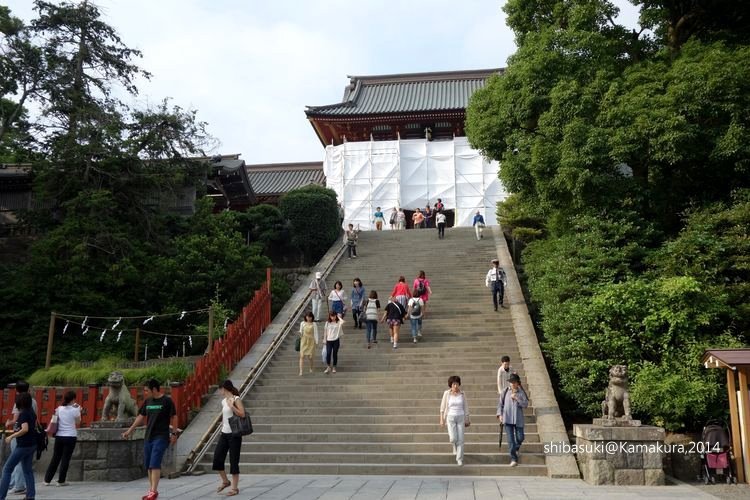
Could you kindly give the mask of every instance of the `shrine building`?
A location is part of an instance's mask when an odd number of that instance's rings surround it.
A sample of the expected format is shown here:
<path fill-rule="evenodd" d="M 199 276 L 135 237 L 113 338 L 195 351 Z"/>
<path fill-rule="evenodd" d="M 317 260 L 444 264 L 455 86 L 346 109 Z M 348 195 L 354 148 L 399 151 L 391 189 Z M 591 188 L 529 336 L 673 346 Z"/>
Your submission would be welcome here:
<path fill-rule="evenodd" d="M 345 210 L 345 223 L 359 224 L 362 229 L 372 228 L 372 213 L 380 206 L 386 217 L 393 207 L 403 207 L 409 221 L 413 209 L 431 206 L 440 198 L 449 211 L 449 225 L 471 226 L 474 214 L 479 210 L 488 224 L 496 224 L 496 204 L 507 196 L 498 179 L 499 163 L 488 160 L 469 145 L 464 129 L 466 110 L 472 93 L 485 85 L 491 76 L 502 74 L 502 69 L 441 72 L 372 76 L 350 76 L 341 102 L 322 106 L 307 106 L 307 117 L 325 149 L 323 168 L 327 186 L 335 191 Z"/>

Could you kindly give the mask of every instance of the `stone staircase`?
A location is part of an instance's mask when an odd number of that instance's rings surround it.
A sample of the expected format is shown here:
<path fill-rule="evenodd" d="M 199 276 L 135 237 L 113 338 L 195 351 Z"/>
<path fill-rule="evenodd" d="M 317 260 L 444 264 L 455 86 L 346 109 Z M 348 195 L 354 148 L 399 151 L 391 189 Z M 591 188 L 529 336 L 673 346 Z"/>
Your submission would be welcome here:
<path fill-rule="evenodd" d="M 398 350 L 391 349 L 386 325 L 378 324 L 378 346 L 367 350 L 364 329 L 354 330 L 350 312 L 346 319 L 336 374 L 324 375 L 319 349 L 315 357 L 315 371 L 298 377 L 298 353 L 294 351 L 294 334 L 288 336 L 244 401 L 252 417 L 255 433 L 243 441 L 240 469 L 242 474 L 345 474 L 547 476 L 547 470 L 532 405 L 526 411 L 526 438 L 517 468 L 510 468 L 506 439 L 498 450 L 497 398 L 495 380 L 500 357 L 507 353 L 523 381 L 525 377 L 508 308 L 494 313 L 484 277 L 498 251 L 491 231 L 485 231 L 485 239 L 477 242 L 470 228 L 448 228 L 445 240 L 438 240 L 434 229 L 361 233 L 358 259 L 342 258 L 326 281 L 331 289 L 336 280 L 342 280 L 348 296 L 353 278 L 360 277 L 368 291 L 375 289 L 384 307 L 389 293 L 401 274 L 410 285 L 420 270 L 425 270 L 433 291 L 419 344 L 412 344 L 408 322 L 403 325 Z M 439 426 L 439 404 L 449 376 L 459 375 L 468 398 L 472 425 L 467 429 L 464 466 L 457 467 L 445 429 Z M 211 468 L 212 448 L 197 467 L 207 471 Z"/>

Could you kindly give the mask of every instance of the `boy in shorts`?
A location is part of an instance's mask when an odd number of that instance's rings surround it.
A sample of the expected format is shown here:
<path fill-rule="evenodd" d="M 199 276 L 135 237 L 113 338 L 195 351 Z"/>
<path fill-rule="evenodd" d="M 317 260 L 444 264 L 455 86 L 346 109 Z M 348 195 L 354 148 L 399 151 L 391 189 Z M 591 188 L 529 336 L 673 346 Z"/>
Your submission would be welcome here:
<path fill-rule="evenodd" d="M 145 419 L 147 423 L 144 441 L 144 465 L 148 472 L 150 490 L 141 500 L 155 500 L 158 496 L 158 486 L 160 478 L 162 458 L 169 445 L 175 443 L 178 436 L 177 419 L 175 406 L 171 399 L 161 391 L 160 383 L 154 379 L 150 379 L 144 387 L 144 402 L 135 420 L 129 429 L 122 433 L 122 438 L 127 439 L 131 435 L 134 429 L 143 424 Z"/>

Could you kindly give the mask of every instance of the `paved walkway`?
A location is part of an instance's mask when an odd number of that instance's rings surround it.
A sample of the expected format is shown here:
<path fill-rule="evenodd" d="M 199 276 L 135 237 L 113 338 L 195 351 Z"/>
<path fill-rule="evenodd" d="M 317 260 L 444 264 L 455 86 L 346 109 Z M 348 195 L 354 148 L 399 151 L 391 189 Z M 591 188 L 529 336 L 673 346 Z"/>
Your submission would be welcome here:
<path fill-rule="evenodd" d="M 333 500 L 418 499 L 472 500 L 525 499 L 601 498 L 631 500 L 640 498 L 657 499 L 704 499 L 717 498 L 689 485 L 654 487 L 589 486 L 581 480 L 537 478 L 423 477 L 373 476 L 260 476 L 244 475 L 240 478 L 238 499 L 292 499 L 296 500 L 319 499 Z M 68 487 L 45 486 L 38 482 L 36 499 L 43 500 L 137 500 L 147 492 L 147 481 L 143 479 L 124 483 L 72 483 Z M 217 475 L 208 474 L 161 481 L 159 499 L 196 500 L 225 497 L 214 492 L 219 483 Z"/>

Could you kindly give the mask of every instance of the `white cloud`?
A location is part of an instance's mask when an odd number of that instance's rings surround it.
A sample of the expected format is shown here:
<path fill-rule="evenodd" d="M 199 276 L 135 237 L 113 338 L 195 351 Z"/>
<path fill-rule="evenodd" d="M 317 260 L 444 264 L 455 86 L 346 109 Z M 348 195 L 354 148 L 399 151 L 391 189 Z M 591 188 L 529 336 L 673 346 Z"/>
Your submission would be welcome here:
<path fill-rule="evenodd" d="M 485 68 L 503 66 L 508 55 L 513 52 L 512 35 L 504 24 L 504 16 L 497 0 L 482 0 L 411 2 L 364 0 L 353 2 L 338 0 L 316 1 L 250 2 L 238 0 L 97 0 L 107 22 L 117 29 L 126 45 L 143 50 L 144 58 L 138 63 L 154 75 L 152 79 L 139 85 L 141 93 L 137 103 L 157 102 L 170 96 L 177 105 L 197 108 L 199 118 L 209 123 L 209 131 L 222 143 L 218 153 L 241 153 L 248 163 L 322 160 L 323 148 L 304 114 L 305 105 L 321 105 L 340 101 L 348 75 L 380 74 Z M 13 13 L 27 20 L 33 16 L 28 0 L 9 0 L 8 5 Z"/>

